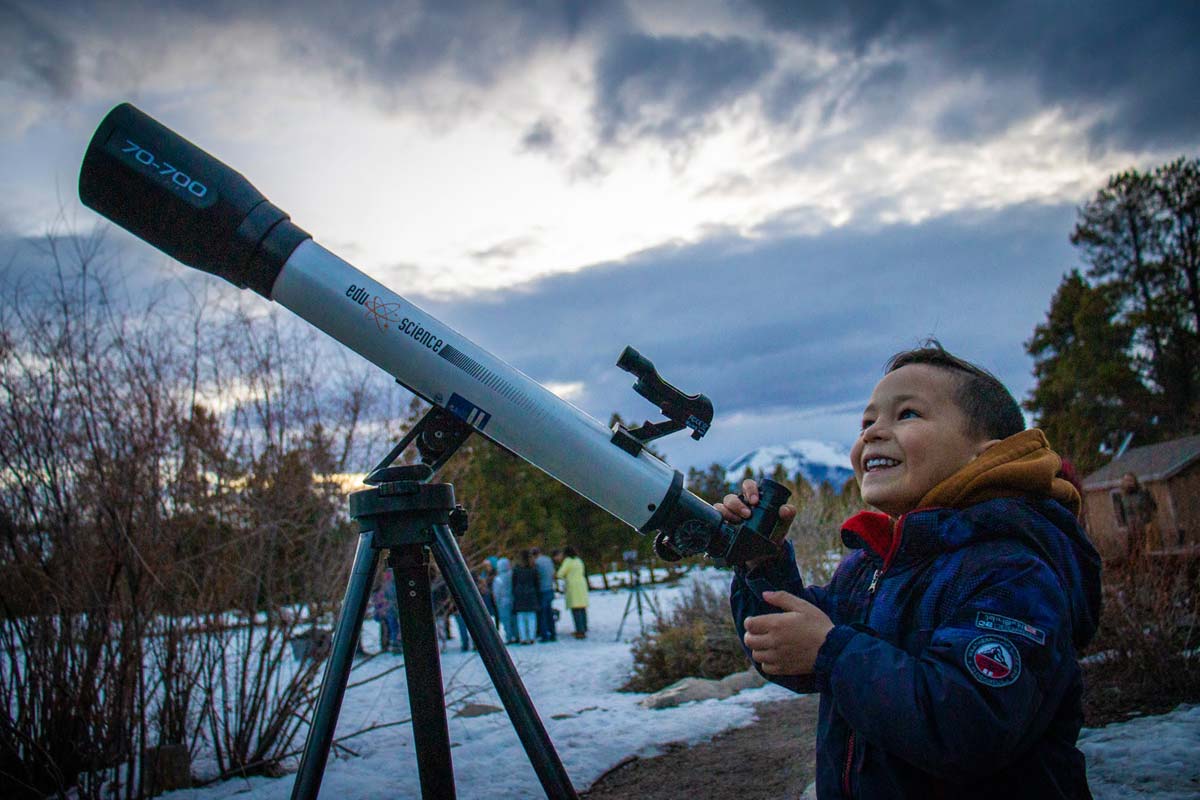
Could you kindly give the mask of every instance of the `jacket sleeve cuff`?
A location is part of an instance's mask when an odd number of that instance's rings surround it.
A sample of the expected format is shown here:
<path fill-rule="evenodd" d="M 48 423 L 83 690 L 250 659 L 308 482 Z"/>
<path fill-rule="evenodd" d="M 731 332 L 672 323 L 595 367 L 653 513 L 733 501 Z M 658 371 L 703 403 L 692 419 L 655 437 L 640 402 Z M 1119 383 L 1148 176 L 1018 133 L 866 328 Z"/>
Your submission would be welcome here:
<path fill-rule="evenodd" d="M 862 632 L 849 625 L 837 625 L 828 632 L 825 640 L 819 649 L 814 664 L 814 671 L 817 692 L 827 692 L 830 688 L 831 674 L 837 658 L 852 638 Z"/>
<path fill-rule="evenodd" d="M 740 566 L 734 569 L 736 573 L 761 601 L 763 591 L 790 591 L 795 593 L 803 588 L 799 575 L 791 542 L 786 540 L 779 555 L 750 569 Z"/>

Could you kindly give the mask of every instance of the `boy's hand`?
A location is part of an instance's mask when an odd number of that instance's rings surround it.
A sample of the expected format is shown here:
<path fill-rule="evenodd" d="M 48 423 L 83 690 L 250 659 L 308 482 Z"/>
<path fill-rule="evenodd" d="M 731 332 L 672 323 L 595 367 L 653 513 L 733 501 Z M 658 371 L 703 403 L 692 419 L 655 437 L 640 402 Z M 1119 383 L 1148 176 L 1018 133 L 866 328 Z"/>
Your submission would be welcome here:
<path fill-rule="evenodd" d="M 771 675 L 801 675 L 811 673 L 819 650 L 830 630 L 834 627 L 828 616 L 817 607 L 787 592 L 763 592 L 763 600 L 784 610 L 784 612 L 745 618 L 745 644 L 752 652 L 752 658 L 761 665 L 764 673 Z"/>
<path fill-rule="evenodd" d="M 756 481 L 746 478 L 743 482 L 741 496 L 730 494 L 726 495 L 722 502 L 713 504 L 714 508 L 719 511 L 724 519 L 729 522 L 739 523 L 744 521 L 752 515 L 751 507 L 757 504 L 759 500 L 759 494 Z M 786 504 L 779 508 L 779 518 L 782 528 L 776 532 L 781 541 L 796 514 L 796 508 Z"/>
<path fill-rule="evenodd" d="M 744 479 L 741 496 L 733 494 L 726 495 L 722 502 L 712 504 L 727 522 L 741 523 L 751 516 L 751 507 L 759 502 L 758 484 L 752 479 Z M 782 542 L 797 512 L 795 506 L 784 504 L 778 511 L 779 521 L 773 539 L 777 545 Z M 745 568 L 752 568 L 761 563 L 769 561 L 776 556 L 766 556 L 745 563 Z"/>

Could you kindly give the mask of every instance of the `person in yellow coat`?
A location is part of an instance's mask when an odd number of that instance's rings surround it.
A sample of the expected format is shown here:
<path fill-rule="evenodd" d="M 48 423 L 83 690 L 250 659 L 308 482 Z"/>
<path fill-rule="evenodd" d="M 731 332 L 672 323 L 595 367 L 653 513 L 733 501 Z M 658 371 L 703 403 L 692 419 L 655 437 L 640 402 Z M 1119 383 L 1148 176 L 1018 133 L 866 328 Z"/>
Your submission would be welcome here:
<path fill-rule="evenodd" d="M 573 547 L 569 546 L 555 552 L 554 557 L 558 565 L 556 577 L 564 581 L 565 589 L 565 604 L 571 610 L 575 629 L 574 637 L 578 639 L 586 638 L 587 626 L 588 586 L 584 564 Z"/>

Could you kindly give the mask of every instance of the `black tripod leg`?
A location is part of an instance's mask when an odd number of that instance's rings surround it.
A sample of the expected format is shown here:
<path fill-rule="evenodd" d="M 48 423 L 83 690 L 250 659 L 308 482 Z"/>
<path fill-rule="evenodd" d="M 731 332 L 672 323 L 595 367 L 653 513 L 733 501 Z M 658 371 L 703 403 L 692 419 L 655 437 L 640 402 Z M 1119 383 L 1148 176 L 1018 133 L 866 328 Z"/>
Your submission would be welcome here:
<path fill-rule="evenodd" d="M 360 534 L 354 561 L 341 608 L 328 661 L 325 668 L 317 703 L 306 741 L 300 766 L 293 787 L 292 800 L 315 800 L 318 793 L 357 645 L 378 559 L 378 552 L 373 545 L 373 531 L 365 531 Z"/>
<path fill-rule="evenodd" d="M 422 544 L 405 544 L 390 549 L 388 561 L 395 579 L 400 617 L 400 625 L 419 777 L 424 800 L 453 800 L 456 796 L 435 619 L 433 612 L 427 550 Z"/>
<path fill-rule="evenodd" d="M 575 790 L 551 742 L 490 617 L 451 530 L 446 524 L 434 525 L 434 555 L 460 612 L 463 616 L 486 668 L 548 798 L 577 798 Z"/>
<path fill-rule="evenodd" d="M 631 593 L 627 600 L 617 632 L 616 637 L 613 641 L 620 641 L 621 635 L 627 616 L 628 616 L 633 598 Z"/>

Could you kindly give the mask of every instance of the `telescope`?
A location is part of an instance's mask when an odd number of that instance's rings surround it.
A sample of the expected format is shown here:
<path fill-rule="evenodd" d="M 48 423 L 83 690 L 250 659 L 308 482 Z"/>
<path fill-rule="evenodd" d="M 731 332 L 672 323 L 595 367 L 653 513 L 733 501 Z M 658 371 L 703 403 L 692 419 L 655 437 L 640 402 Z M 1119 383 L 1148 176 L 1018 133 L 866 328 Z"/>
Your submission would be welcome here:
<path fill-rule="evenodd" d="M 627 346 L 616 364 L 637 378 L 633 389 L 656 405 L 667 418 L 630 429 L 617 423 L 612 430 L 321 246 L 237 172 L 128 103 L 110 110 L 89 142 L 80 173 L 79 194 L 84 204 L 177 260 L 275 301 L 387 372 L 432 407 L 363 481 L 375 488 L 352 493 L 349 508 L 360 529 L 358 547 L 292 795 L 293 800 L 313 800 L 318 793 L 381 549 L 387 551 L 399 591 L 399 613 L 418 766 L 424 798 L 454 798 L 453 773 L 431 599 L 429 556 L 432 552 L 548 797 L 575 798 L 574 790 L 497 634 L 454 537 L 467 529 L 466 512 L 454 503 L 453 486 L 428 481 L 471 433 L 478 433 L 519 456 L 643 534 L 655 534 L 655 552 L 668 561 L 702 553 L 725 564 L 743 564 L 778 552 L 778 512 L 790 493 L 777 483 L 762 481 L 759 504 L 742 524 L 728 524 L 710 504 L 684 488 L 684 477 L 646 447 L 656 438 L 686 429 L 698 440 L 710 429 L 714 407 L 705 396 L 685 394 L 661 378 L 651 361 Z M 409 445 L 418 449 L 420 464 L 392 466 Z"/>
<path fill-rule="evenodd" d="M 644 446 L 654 438 L 689 427 L 697 440 L 709 429 L 713 406 L 703 395 L 687 396 L 661 379 L 650 361 L 628 347 L 617 365 L 638 377 L 634 390 L 656 403 L 669 419 L 634 429 L 609 428 L 316 243 L 242 175 L 129 104 L 121 104 L 104 118 L 89 144 L 80 173 L 79 190 L 82 203 L 181 262 L 250 289 L 279 304 L 391 374 L 404 388 L 519 456 L 642 533 L 656 535 L 655 550 L 667 560 L 703 553 L 723 563 L 738 564 L 777 552 L 773 536 L 779 506 L 787 499 L 784 487 L 764 483 L 754 515 L 739 526 L 725 523 L 712 506 L 684 488 L 684 478 Z"/>

